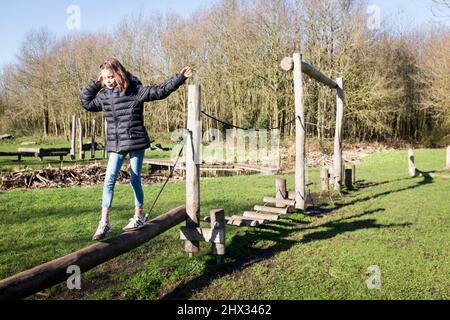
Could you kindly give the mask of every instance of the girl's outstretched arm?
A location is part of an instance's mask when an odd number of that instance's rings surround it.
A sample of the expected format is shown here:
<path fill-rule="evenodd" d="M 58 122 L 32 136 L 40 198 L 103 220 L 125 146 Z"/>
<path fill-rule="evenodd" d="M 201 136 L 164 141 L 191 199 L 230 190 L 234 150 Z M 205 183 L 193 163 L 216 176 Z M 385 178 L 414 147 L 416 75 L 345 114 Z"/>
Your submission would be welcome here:
<path fill-rule="evenodd" d="M 140 88 L 139 94 L 142 100 L 145 101 L 159 100 L 164 99 L 169 96 L 172 92 L 176 91 L 186 80 L 188 78 L 192 75 L 192 71 L 190 67 L 184 67 L 181 71 L 167 81 L 160 85 L 154 86 L 145 86 Z"/>
<path fill-rule="evenodd" d="M 83 108 L 89 111 L 96 112 L 101 112 L 102 110 L 102 105 L 100 100 L 97 96 L 97 94 L 100 90 L 102 88 L 101 83 L 97 80 L 98 81 L 93 80 L 82 90 L 81 97 L 81 104 Z"/>

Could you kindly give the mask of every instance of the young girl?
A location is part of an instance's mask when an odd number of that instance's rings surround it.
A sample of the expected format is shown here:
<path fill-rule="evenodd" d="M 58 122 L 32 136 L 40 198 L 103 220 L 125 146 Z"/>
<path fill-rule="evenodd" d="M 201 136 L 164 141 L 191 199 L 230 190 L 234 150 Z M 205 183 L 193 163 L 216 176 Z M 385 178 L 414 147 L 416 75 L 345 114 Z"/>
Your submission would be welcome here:
<path fill-rule="evenodd" d="M 115 183 L 126 155 L 130 153 L 130 181 L 135 197 L 135 215 L 123 229 L 124 231 L 141 229 L 146 223 L 143 212 L 143 192 L 141 184 L 141 172 L 145 149 L 150 148 L 150 140 L 143 122 L 143 108 L 144 102 L 163 99 L 167 97 L 186 81 L 192 74 L 191 68 L 186 66 L 177 74 L 159 86 L 143 86 L 141 82 L 127 71 L 118 60 L 113 58 L 105 61 L 100 67 L 100 74 L 97 81 L 92 81 L 81 93 L 81 104 L 87 111 L 98 112 L 103 111 L 107 122 L 107 128 L 106 151 L 110 154 L 106 172 L 103 192 L 101 220 L 92 240 L 102 240 L 112 229 L 109 223 L 109 216 L 113 198 Z"/>

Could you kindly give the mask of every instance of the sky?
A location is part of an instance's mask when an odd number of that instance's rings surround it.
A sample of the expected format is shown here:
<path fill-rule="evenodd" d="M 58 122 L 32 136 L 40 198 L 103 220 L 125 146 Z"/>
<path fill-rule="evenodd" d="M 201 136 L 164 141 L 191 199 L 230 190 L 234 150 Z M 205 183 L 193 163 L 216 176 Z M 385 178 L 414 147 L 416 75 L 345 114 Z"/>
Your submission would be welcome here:
<path fill-rule="evenodd" d="M 113 30 L 117 23 L 127 16 L 139 13 L 149 14 L 154 13 L 166 13 L 175 12 L 184 16 L 188 16 L 198 10 L 208 8 L 214 0 L 90 0 L 38 0 L 34 1 L 26 0 L 0 0 L 0 68 L 6 64 L 15 62 L 15 57 L 28 32 L 45 27 L 58 36 L 61 36 L 78 32 L 92 32 Z M 434 17 L 431 11 L 432 0 L 367 0 L 368 4 L 376 6 L 379 10 L 380 19 L 386 19 L 400 16 L 402 21 L 411 27 L 419 26 L 433 20 L 438 20 L 450 25 L 450 21 Z M 78 14 L 74 9 L 79 11 L 79 20 L 72 19 Z M 79 25 L 73 23 L 79 21 Z"/>

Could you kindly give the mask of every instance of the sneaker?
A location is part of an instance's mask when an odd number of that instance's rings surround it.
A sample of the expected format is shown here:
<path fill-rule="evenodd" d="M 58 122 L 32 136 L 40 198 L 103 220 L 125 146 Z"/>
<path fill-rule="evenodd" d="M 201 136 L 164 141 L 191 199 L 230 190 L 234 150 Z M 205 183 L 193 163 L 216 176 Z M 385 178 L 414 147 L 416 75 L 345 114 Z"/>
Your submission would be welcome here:
<path fill-rule="evenodd" d="M 104 237 L 105 239 L 106 234 L 111 232 L 112 231 L 112 227 L 108 224 L 103 224 L 105 223 L 100 222 L 96 232 L 93 237 L 92 240 L 97 240 L 95 241 L 102 240 Z"/>
<path fill-rule="evenodd" d="M 135 217 L 131 218 L 129 223 L 122 229 L 125 231 L 133 231 L 138 230 L 147 225 L 147 221 L 146 223 L 145 218 L 140 218 Z"/>

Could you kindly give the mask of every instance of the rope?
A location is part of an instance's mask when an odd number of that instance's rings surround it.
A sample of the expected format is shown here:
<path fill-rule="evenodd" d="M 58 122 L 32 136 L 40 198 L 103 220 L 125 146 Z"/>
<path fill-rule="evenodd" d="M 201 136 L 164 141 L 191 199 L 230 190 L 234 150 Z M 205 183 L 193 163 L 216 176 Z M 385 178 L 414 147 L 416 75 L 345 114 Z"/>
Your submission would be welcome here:
<path fill-rule="evenodd" d="M 279 127 L 274 127 L 267 129 L 261 129 L 249 128 L 245 128 L 237 126 L 231 124 L 218 119 L 213 116 L 210 115 L 203 111 L 201 111 L 201 113 L 208 117 L 225 125 L 231 127 L 239 129 L 248 130 L 254 129 L 255 131 L 266 130 L 271 130 L 280 129 L 291 123 L 295 122 L 295 118 L 288 122 L 283 125 L 277 126 Z"/>
<path fill-rule="evenodd" d="M 189 132 L 186 132 L 183 143 L 181 147 L 175 162 L 168 175 L 163 185 L 152 204 L 149 211 L 145 216 L 145 221 L 147 221 L 149 216 L 158 200 L 165 187 L 169 180 L 169 179 L 173 177 L 173 173 L 180 157 L 181 157 L 182 152 L 186 143 L 186 139 Z"/>

